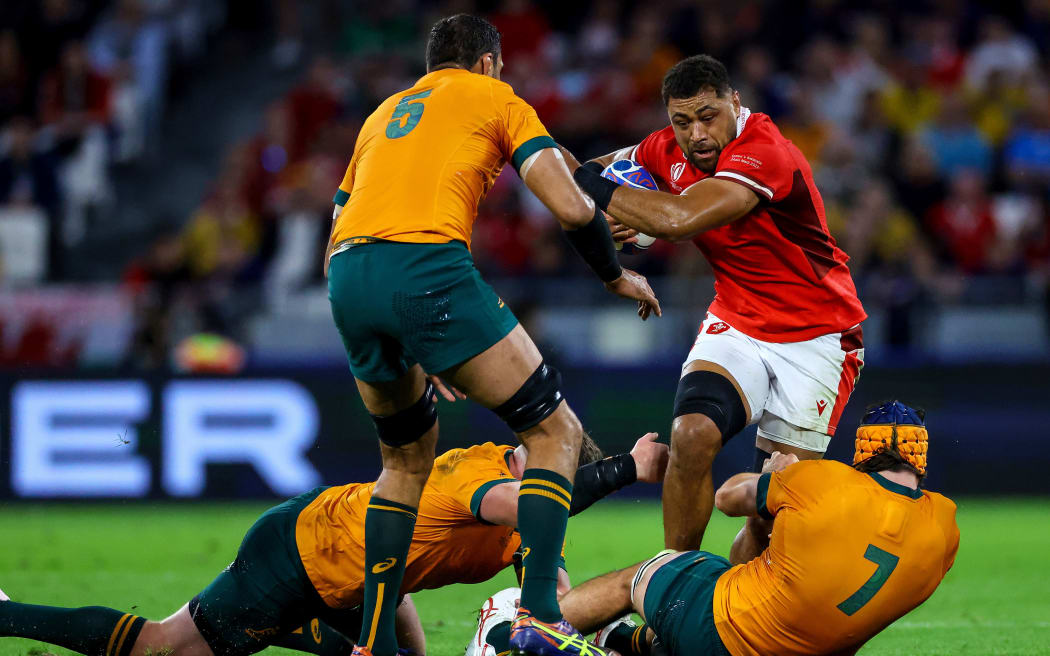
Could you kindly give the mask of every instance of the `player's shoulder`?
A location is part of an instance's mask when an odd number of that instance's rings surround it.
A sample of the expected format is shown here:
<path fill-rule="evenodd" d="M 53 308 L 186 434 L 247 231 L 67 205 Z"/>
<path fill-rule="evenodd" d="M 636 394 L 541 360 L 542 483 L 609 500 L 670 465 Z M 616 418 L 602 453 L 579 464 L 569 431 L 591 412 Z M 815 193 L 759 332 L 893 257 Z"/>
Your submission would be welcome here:
<path fill-rule="evenodd" d="M 944 495 L 939 493 L 927 490 L 921 491 L 933 508 L 936 515 L 946 521 L 954 523 L 957 510 L 956 503 Z"/>
<path fill-rule="evenodd" d="M 735 141 L 739 143 L 764 143 L 780 145 L 789 143 L 774 122 L 768 115 L 760 112 L 750 112 L 745 120 L 744 125 Z"/>
<path fill-rule="evenodd" d="M 803 480 L 816 479 L 824 481 L 834 478 L 848 478 L 857 473 L 853 468 L 841 462 L 834 460 L 818 459 L 820 460 L 801 460 L 778 473 L 778 477 L 782 480 Z"/>

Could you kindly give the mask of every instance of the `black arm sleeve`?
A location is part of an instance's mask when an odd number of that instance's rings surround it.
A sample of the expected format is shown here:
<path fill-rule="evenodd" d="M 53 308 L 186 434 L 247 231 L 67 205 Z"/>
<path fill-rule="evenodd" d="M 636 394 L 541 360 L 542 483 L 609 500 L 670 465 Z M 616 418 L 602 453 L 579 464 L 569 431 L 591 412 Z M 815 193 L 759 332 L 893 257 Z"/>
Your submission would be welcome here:
<path fill-rule="evenodd" d="M 609 494 L 635 482 L 637 478 L 636 466 L 633 458 L 629 452 L 584 465 L 578 469 L 575 478 L 569 516 L 578 514 Z"/>
<path fill-rule="evenodd" d="M 594 199 L 597 206 L 603 211 L 607 211 L 613 193 L 621 186 L 614 181 L 606 178 L 601 175 L 603 169 L 597 162 L 589 161 L 577 169 L 573 175 L 575 181 L 580 188 Z"/>
<path fill-rule="evenodd" d="M 615 247 L 610 230 L 601 210 L 596 207 L 594 216 L 589 223 L 575 230 L 566 230 L 564 233 L 571 245 L 603 282 L 610 282 L 622 276 L 622 269 L 617 258 Z"/>

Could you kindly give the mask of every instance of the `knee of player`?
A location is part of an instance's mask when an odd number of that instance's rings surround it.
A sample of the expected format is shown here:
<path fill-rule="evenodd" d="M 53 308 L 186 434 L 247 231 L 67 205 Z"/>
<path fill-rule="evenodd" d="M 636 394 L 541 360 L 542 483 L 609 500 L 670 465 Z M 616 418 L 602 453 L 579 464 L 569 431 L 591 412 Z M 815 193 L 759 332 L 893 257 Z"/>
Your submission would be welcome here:
<path fill-rule="evenodd" d="M 718 426 L 708 416 L 701 414 L 690 414 L 676 417 L 672 426 L 671 449 L 672 463 L 688 467 L 697 460 L 710 462 L 722 447 L 722 434 Z"/>

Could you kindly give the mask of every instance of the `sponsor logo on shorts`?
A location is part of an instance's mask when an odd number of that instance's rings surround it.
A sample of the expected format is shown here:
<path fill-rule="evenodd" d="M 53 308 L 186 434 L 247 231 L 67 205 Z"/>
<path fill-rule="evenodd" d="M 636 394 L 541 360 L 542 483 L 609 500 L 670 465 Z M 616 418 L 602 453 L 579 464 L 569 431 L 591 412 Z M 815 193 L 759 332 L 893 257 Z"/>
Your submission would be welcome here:
<path fill-rule="evenodd" d="M 398 561 L 398 559 L 394 557 L 390 557 L 372 567 L 372 574 L 379 574 L 388 570 L 396 565 Z"/>
<path fill-rule="evenodd" d="M 670 169 L 671 180 L 676 181 L 680 178 L 684 171 L 685 166 L 684 162 L 673 163 Z"/>
<path fill-rule="evenodd" d="M 827 406 L 827 400 L 821 399 L 816 401 L 816 404 L 818 412 L 818 416 L 821 415 Z"/>
<path fill-rule="evenodd" d="M 710 324 L 706 332 L 709 334 L 719 334 L 724 332 L 730 329 L 729 324 L 721 321 Z"/>

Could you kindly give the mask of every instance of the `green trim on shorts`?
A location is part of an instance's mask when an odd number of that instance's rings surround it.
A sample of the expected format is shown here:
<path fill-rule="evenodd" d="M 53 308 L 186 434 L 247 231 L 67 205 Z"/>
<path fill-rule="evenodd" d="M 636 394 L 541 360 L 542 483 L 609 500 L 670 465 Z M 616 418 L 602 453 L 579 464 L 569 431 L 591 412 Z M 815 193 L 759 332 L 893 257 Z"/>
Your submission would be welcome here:
<path fill-rule="evenodd" d="M 549 136 L 544 135 L 531 138 L 520 145 L 514 152 L 512 156 L 512 164 L 516 171 L 520 173 L 520 169 L 522 165 L 527 159 L 540 150 L 547 148 L 558 148 L 558 144 Z"/>
<path fill-rule="evenodd" d="M 767 504 L 768 488 L 770 483 L 771 473 L 766 472 L 760 475 L 757 482 L 756 501 L 756 508 L 759 516 L 768 520 L 774 520 L 774 515 L 768 511 Z"/>

